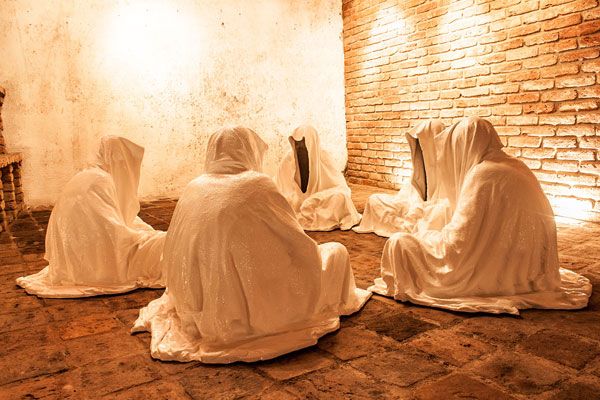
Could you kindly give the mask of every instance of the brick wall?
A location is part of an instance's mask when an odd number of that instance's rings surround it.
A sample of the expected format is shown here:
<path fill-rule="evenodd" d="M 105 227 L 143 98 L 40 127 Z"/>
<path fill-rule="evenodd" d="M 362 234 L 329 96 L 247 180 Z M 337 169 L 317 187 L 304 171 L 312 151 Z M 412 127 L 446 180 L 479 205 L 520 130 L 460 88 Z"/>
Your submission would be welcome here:
<path fill-rule="evenodd" d="M 393 1 L 343 0 L 347 129 L 349 156 L 347 172 L 351 182 L 396 189 L 410 177 L 410 156 L 404 137 L 406 130 L 423 119 L 440 118 L 449 124 L 463 117 L 477 115 L 488 119 L 495 125 L 509 153 L 522 159 L 536 174 L 558 214 L 585 219 L 600 219 L 600 8 L 598 0 L 445 0 L 399 0 Z"/>
<path fill-rule="evenodd" d="M 5 145 L 3 133 L 2 110 L 2 108 L 5 96 L 5 89 L 2 87 L 0 87 L 0 154 L 5 153 Z"/>

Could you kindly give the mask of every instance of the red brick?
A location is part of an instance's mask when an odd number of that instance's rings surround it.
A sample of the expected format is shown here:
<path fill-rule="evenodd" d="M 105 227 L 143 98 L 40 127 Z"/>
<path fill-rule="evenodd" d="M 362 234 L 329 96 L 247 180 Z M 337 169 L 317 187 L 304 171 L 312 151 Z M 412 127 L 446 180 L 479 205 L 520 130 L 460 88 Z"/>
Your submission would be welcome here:
<path fill-rule="evenodd" d="M 584 49 L 562 53 L 560 56 L 560 63 L 575 61 L 581 61 L 587 59 L 593 59 L 598 58 L 600 54 L 600 50 L 596 48 L 588 48 Z"/>
<path fill-rule="evenodd" d="M 564 29 L 560 30 L 559 36 L 561 39 L 564 38 L 587 35 L 598 32 L 600 31 L 600 25 L 595 21 L 590 21 L 588 22 L 584 22 L 580 24 Z"/>
<path fill-rule="evenodd" d="M 583 137 L 582 139 L 581 137 L 579 144 L 581 148 L 593 149 L 600 150 L 600 137 Z"/>
<path fill-rule="evenodd" d="M 555 65 L 558 61 L 558 56 L 553 54 L 547 54 L 549 55 L 544 55 L 529 59 L 523 62 L 523 68 L 538 68 L 550 66 Z"/>
<path fill-rule="evenodd" d="M 520 105 L 507 105 L 505 106 L 497 106 L 493 108 L 493 114 L 496 115 L 520 115 L 522 112 L 522 106 Z"/>
<path fill-rule="evenodd" d="M 481 37 L 479 41 L 480 45 L 499 42 L 504 40 L 508 37 L 506 32 L 499 31 L 501 32 L 495 32 Z"/>
<path fill-rule="evenodd" d="M 496 52 L 503 52 L 509 50 L 518 48 L 523 47 L 525 42 L 524 39 L 520 38 L 515 38 L 497 44 L 492 47 L 493 51 Z"/>
<path fill-rule="evenodd" d="M 529 81 L 523 82 L 521 86 L 524 91 L 536 91 L 552 89 L 554 86 L 554 80 L 550 79 L 539 79 L 541 80 Z"/>
<path fill-rule="evenodd" d="M 543 139 L 539 137 L 517 136 L 515 137 L 509 137 L 508 140 L 509 146 L 514 147 L 526 147 L 535 148 L 539 147 Z"/>
<path fill-rule="evenodd" d="M 539 70 L 524 70 L 508 74 L 508 80 L 513 82 L 517 82 L 531 80 L 535 80 L 539 79 L 540 75 L 540 74 Z M 547 81 L 543 84 L 547 85 Z"/>
<path fill-rule="evenodd" d="M 489 88 L 485 87 L 473 87 L 475 88 L 471 88 L 465 89 L 461 91 L 461 95 L 464 97 L 473 97 L 485 95 L 488 95 L 490 91 Z"/>
<path fill-rule="evenodd" d="M 548 91 L 542 93 L 541 98 L 542 101 L 557 101 L 572 100 L 577 98 L 577 91 L 573 89 L 568 89 L 564 90 Z"/>
<path fill-rule="evenodd" d="M 522 66 L 522 62 L 509 62 L 500 64 L 496 65 L 491 66 L 491 72 L 495 74 L 498 73 L 512 72 L 520 70 Z M 502 58 L 505 58 L 503 54 L 502 53 Z"/>
<path fill-rule="evenodd" d="M 522 150 L 521 155 L 526 158 L 539 159 L 553 159 L 556 153 L 556 150 L 551 148 L 527 148 Z"/>
<path fill-rule="evenodd" d="M 492 84 L 505 83 L 506 81 L 506 77 L 502 75 L 489 75 L 487 76 L 482 76 L 478 77 L 477 81 L 479 85 L 488 85 Z"/>
<path fill-rule="evenodd" d="M 559 37 L 558 32 L 543 32 L 538 34 L 526 36 L 524 39 L 525 45 L 530 46 L 538 44 L 542 44 L 550 42 L 554 42 L 558 41 Z"/>
<path fill-rule="evenodd" d="M 519 84 L 502 84 L 504 85 L 499 85 L 491 87 L 491 93 L 495 94 L 499 94 L 516 93 L 519 91 Z"/>
<path fill-rule="evenodd" d="M 545 113 L 549 113 L 553 112 L 555 108 L 554 103 L 538 103 L 534 104 L 524 104 L 523 107 L 523 112 L 526 113 L 534 113 L 538 114 Z"/>
<path fill-rule="evenodd" d="M 586 124 L 584 123 L 600 124 L 600 112 L 594 111 L 586 113 L 578 113 L 577 118 L 577 123 L 581 123 Z"/>
<path fill-rule="evenodd" d="M 571 126 L 562 126 L 558 128 L 557 133 L 558 136 L 591 136 L 595 135 L 595 130 L 593 125 L 586 125 L 579 124 Z"/>
<path fill-rule="evenodd" d="M 571 111 L 590 110 L 594 110 L 598 109 L 597 101 L 593 100 L 581 100 L 583 101 L 566 102 L 558 104 L 558 111 Z"/>
<path fill-rule="evenodd" d="M 574 14 L 556 18 L 552 20 L 548 21 L 542 23 L 542 29 L 545 31 L 562 28 L 578 24 L 581 22 L 582 18 L 580 14 Z M 573 35 L 576 36 L 578 35 Z"/>
<path fill-rule="evenodd" d="M 563 148 L 577 148 L 577 139 L 573 137 L 547 137 L 543 139 L 542 147 Z"/>
<path fill-rule="evenodd" d="M 592 162 L 581 162 L 579 167 L 579 171 L 584 173 L 600 175 L 600 161 L 594 161 Z"/>
<path fill-rule="evenodd" d="M 521 116 L 513 116 L 507 117 L 507 124 L 510 125 L 535 125 L 538 123 L 538 119 L 537 115 L 523 115 Z"/>
<path fill-rule="evenodd" d="M 556 88 L 575 87 L 588 86 L 593 85 L 596 81 L 595 75 L 591 74 L 583 74 L 576 76 L 567 76 L 556 79 Z"/>
<path fill-rule="evenodd" d="M 582 67 L 581 67 L 583 72 L 591 72 L 600 73 L 600 59 L 595 59 L 597 60 L 583 62 Z M 600 53 L 600 52 L 596 52 L 599 53 Z"/>
<path fill-rule="evenodd" d="M 595 47 L 600 46 L 600 34 L 595 34 L 597 35 L 592 35 L 581 37 L 578 39 L 579 45 L 581 48 L 591 47 Z M 597 23 L 597 20 L 593 22 Z"/>
<path fill-rule="evenodd" d="M 507 97 L 503 95 L 500 95 L 496 96 L 486 96 L 479 99 L 479 104 L 482 105 L 493 105 L 506 103 L 507 99 Z"/>
<path fill-rule="evenodd" d="M 574 172 L 578 171 L 578 162 L 574 161 L 543 161 L 542 165 L 544 169 L 552 171 L 569 172 Z"/>
<path fill-rule="evenodd" d="M 525 93 L 513 94 L 508 96 L 508 102 L 511 103 L 522 103 L 535 102 L 539 101 L 540 97 L 540 94 L 536 92 L 528 92 L 530 93 Z"/>
<path fill-rule="evenodd" d="M 542 164 L 539 160 L 527 159 L 522 159 L 522 161 L 526 164 L 529 169 L 533 170 L 537 170 L 541 168 Z"/>
<path fill-rule="evenodd" d="M 588 150 L 559 150 L 556 155 L 557 160 L 569 160 L 586 161 L 590 161 L 595 160 L 595 152 Z"/>
<path fill-rule="evenodd" d="M 549 115 L 539 115 L 539 123 L 543 125 L 571 125 L 575 123 L 576 119 L 575 115 L 564 115 L 553 114 Z"/>
<path fill-rule="evenodd" d="M 524 126 L 520 128 L 521 133 L 531 136 L 554 136 L 556 130 L 554 127 L 545 125 L 538 125 L 536 126 Z"/>
<path fill-rule="evenodd" d="M 597 9 L 587 11 L 582 14 L 583 20 L 586 21 L 591 20 L 595 20 L 600 19 L 600 8 L 595 8 Z"/>
<path fill-rule="evenodd" d="M 509 61 L 519 60 L 533 57 L 538 55 L 538 49 L 535 47 L 524 47 L 524 48 L 509 50 L 506 53 L 506 60 Z"/>
<path fill-rule="evenodd" d="M 579 98 L 600 98 L 600 85 L 596 85 L 594 86 L 581 88 L 577 89 L 577 91 Z"/>
<path fill-rule="evenodd" d="M 518 4 L 508 8 L 506 11 L 507 11 L 507 15 L 519 15 L 527 13 L 538 9 L 538 2 L 536 1 L 528 1 L 524 2 L 521 2 Z"/>
<path fill-rule="evenodd" d="M 561 63 L 553 67 L 549 67 L 541 69 L 541 78 L 555 78 L 560 76 L 577 74 L 579 71 L 579 67 L 578 63 L 566 64 Z"/>

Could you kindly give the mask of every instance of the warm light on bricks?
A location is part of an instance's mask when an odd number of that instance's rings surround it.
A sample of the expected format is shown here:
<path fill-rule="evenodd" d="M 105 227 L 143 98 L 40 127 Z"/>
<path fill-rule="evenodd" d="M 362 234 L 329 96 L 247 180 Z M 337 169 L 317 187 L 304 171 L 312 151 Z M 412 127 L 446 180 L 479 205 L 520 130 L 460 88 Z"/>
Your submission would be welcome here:
<path fill-rule="evenodd" d="M 344 37 L 346 65 L 346 106 L 349 154 L 348 174 L 351 182 L 398 189 L 410 174 L 410 164 L 396 165 L 399 154 L 406 155 L 409 148 L 400 140 L 409 128 L 426 119 L 438 118 L 449 124 L 469 116 L 484 117 L 495 126 L 508 153 L 521 159 L 537 175 L 549 197 L 558 192 L 575 199 L 553 203 L 556 214 L 575 218 L 600 219 L 600 185 L 595 172 L 600 169 L 599 146 L 592 139 L 600 135 L 600 80 L 600 27 L 597 1 L 531 1 L 451 2 L 447 4 L 417 0 L 390 5 L 386 2 L 373 3 L 362 0 L 344 1 Z M 402 37 L 388 37 L 382 27 L 390 25 L 389 17 L 395 14 L 404 28 Z M 381 148 L 381 142 L 397 142 L 400 148 L 387 152 Z M 579 177 L 580 182 L 566 184 L 561 178 L 565 174 Z M 581 204 L 588 204 L 582 213 Z"/>

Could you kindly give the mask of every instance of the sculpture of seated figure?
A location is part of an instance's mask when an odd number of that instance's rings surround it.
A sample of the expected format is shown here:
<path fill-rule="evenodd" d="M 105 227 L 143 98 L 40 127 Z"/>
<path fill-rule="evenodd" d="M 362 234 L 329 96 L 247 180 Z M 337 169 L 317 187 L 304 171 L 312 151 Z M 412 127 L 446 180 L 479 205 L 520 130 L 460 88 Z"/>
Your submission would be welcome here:
<path fill-rule="evenodd" d="M 433 179 L 435 175 L 428 177 L 424 168 L 425 162 L 424 157 L 429 157 L 433 152 L 432 148 L 423 150 L 423 146 L 432 146 L 433 142 L 430 138 L 435 137 L 445 128 L 440 120 L 431 120 L 422 123 L 406 134 L 406 137 L 410 147 L 413 164 L 413 171 L 410 184 L 405 186 L 397 194 L 374 194 L 369 197 L 365 207 L 360 224 L 352 229 L 358 233 L 374 233 L 380 236 L 389 237 L 397 232 L 412 232 L 425 213 L 424 208 L 429 215 L 436 214 L 444 215 L 444 218 L 437 218 L 439 229 L 448 219 L 448 208 L 447 199 L 440 197 L 438 192 L 433 192 L 434 185 L 427 185 L 427 179 Z M 434 165 L 436 161 L 428 160 L 429 165 Z"/>
<path fill-rule="evenodd" d="M 101 139 L 100 148 L 96 164 L 81 171 L 68 182 L 51 213 L 46 236 L 46 259 L 50 264 L 36 274 L 16 279 L 17 283 L 29 293 L 42 297 L 56 297 L 61 298 L 80 297 L 127 292 L 142 287 L 163 287 L 163 276 L 160 267 L 160 260 L 166 232 L 156 231 L 137 216 L 140 208 L 137 193 L 144 148 L 124 138 L 113 136 L 106 136 Z"/>
<path fill-rule="evenodd" d="M 271 178 L 261 172 L 263 155 L 267 146 L 252 130 L 241 127 L 221 129 L 209 138 L 204 173 L 189 184 L 178 201 L 166 239 L 163 258 L 167 289 L 163 296 L 142 309 L 132 331 L 151 331 L 151 355 L 157 359 L 185 361 L 197 360 L 207 363 L 225 363 L 268 359 L 315 344 L 318 338 L 339 328 L 339 316 L 357 312 L 370 296 L 369 292 L 356 288 L 346 248 L 338 243 L 317 244 L 304 233 L 287 201 L 278 191 Z"/>
<path fill-rule="evenodd" d="M 447 213 L 435 213 L 425 208 L 411 233 L 397 232 L 386 242 L 382 257 L 381 276 L 369 290 L 404 301 L 458 311 L 518 314 L 520 308 L 576 309 L 586 307 L 591 291 L 591 285 L 588 279 L 569 270 L 559 267 L 555 221 L 552 209 L 535 176 L 523 162 L 502 152 L 503 146 L 493 126 L 487 121 L 477 118 L 470 118 L 461 121 L 436 134 L 431 131 L 418 137 L 422 147 L 428 195 L 447 200 Z"/>
<path fill-rule="evenodd" d="M 361 216 L 357 211 L 351 199 L 351 192 L 342 173 L 335 168 L 329 154 L 320 147 L 319 136 L 314 128 L 306 124 L 295 129 L 289 140 L 292 150 L 282 161 L 275 179 L 277 187 L 291 205 L 303 229 L 310 231 L 327 231 L 339 228 L 343 230 L 348 230 L 360 221 Z"/>

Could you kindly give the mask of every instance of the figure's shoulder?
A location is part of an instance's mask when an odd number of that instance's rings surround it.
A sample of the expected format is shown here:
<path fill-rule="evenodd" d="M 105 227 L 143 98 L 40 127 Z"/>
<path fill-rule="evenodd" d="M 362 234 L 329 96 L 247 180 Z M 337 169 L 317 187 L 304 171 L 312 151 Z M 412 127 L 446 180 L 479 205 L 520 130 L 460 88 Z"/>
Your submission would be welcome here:
<path fill-rule="evenodd" d="M 109 187 L 113 187 L 114 185 L 113 179 L 109 173 L 97 167 L 89 167 L 79 172 L 73 176 L 67 184 L 67 188 L 83 190 L 90 189 L 95 189 Z"/>
<path fill-rule="evenodd" d="M 273 179 L 266 174 L 253 171 L 248 171 L 237 174 L 223 175 L 203 174 L 191 181 L 187 186 L 184 192 L 202 191 L 219 192 L 228 192 L 235 193 L 238 198 L 248 197 L 253 195 L 257 192 L 269 191 L 272 190 L 277 191 Z"/>
<path fill-rule="evenodd" d="M 258 172 L 254 171 L 248 171 L 240 174 L 241 181 L 243 186 L 247 187 L 249 191 L 253 193 L 259 191 L 273 191 L 277 192 L 277 189 L 274 180 L 269 176 L 263 173 Z"/>
<path fill-rule="evenodd" d="M 510 156 L 507 156 L 502 158 L 487 160 L 473 167 L 465 184 L 466 187 L 480 188 L 493 187 L 505 191 L 513 190 L 515 188 L 537 187 L 539 185 L 534 174 L 522 161 Z"/>

